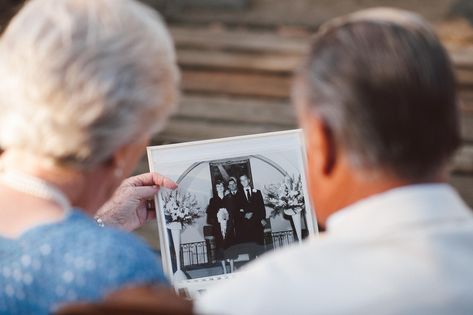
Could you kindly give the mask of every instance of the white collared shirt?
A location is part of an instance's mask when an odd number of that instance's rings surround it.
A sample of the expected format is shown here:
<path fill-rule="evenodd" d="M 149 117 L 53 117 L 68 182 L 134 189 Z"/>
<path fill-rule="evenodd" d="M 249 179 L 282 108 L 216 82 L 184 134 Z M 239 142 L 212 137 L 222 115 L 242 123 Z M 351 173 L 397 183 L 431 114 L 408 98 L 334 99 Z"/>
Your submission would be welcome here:
<path fill-rule="evenodd" d="M 300 246 L 294 246 L 269 254 L 248 266 L 236 278 L 210 289 L 196 301 L 195 310 L 198 314 L 414 314 L 473 314 L 473 214 L 451 187 L 444 184 L 427 184 L 402 187 L 368 198 L 350 206 L 330 217 L 327 226 L 328 231 L 319 238 L 309 240 Z"/>

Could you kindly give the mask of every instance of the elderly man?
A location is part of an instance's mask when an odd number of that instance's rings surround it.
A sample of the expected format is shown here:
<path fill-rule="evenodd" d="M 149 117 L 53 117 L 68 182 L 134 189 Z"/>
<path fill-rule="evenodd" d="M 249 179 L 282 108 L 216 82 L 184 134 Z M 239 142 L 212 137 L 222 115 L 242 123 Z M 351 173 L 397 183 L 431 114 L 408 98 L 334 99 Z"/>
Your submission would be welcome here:
<path fill-rule="evenodd" d="M 412 13 L 385 9 L 371 9 L 331 21 L 322 27 L 313 41 L 307 58 L 295 81 L 294 94 L 307 142 L 309 186 L 319 221 L 328 231 L 320 238 L 267 256 L 251 265 L 236 278 L 207 292 L 196 303 L 196 312 L 203 314 L 472 314 L 473 265 L 473 215 L 447 181 L 447 162 L 460 143 L 454 73 L 447 54 L 429 24 Z"/>

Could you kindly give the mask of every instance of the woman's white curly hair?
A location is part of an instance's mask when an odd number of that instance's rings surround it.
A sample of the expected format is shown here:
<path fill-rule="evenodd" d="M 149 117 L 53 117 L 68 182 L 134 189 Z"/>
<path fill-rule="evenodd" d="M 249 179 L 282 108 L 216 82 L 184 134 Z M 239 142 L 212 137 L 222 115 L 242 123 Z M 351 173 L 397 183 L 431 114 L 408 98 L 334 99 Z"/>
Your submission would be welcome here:
<path fill-rule="evenodd" d="M 16 148 L 62 163 L 79 168 L 89 168 L 105 161 L 121 146 L 131 142 L 142 134 L 150 135 L 160 129 L 176 103 L 179 75 L 176 64 L 174 47 L 168 32 L 157 12 L 133 0 L 32 0 L 27 3 L 7 28 L 0 41 L 0 145 L 3 149 Z"/>

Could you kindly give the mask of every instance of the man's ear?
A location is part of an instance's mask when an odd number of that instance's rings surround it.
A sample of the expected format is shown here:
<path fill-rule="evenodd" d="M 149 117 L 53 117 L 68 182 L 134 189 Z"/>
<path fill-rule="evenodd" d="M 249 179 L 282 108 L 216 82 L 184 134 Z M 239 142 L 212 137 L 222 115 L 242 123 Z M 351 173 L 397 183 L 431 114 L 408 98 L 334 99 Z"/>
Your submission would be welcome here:
<path fill-rule="evenodd" d="M 318 172 L 327 176 L 331 175 L 337 163 L 337 151 L 335 139 L 332 129 L 324 120 L 309 113 L 304 119 L 304 127 L 306 135 L 306 139 L 308 148 L 308 153 L 309 163 L 314 167 L 318 168 Z"/>
<path fill-rule="evenodd" d="M 335 139 L 333 131 L 329 125 L 324 122 L 322 125 L 322 137 L 323 143 L 326 148 L 325 153 L 326 151 L 326 161 L 324 167 L 324 173 L 329 176 L 333 171 L 337 162 L 337 151 Z"/>

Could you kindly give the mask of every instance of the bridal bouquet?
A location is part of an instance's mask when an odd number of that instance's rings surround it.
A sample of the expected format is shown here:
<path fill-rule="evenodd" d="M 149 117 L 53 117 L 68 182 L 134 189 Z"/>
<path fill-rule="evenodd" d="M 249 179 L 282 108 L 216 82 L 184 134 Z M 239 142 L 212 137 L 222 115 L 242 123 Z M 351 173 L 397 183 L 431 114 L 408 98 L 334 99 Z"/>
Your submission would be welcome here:
<path fill-rule="evenodd" d="M 217 213 L 217 219 L 220 225 L 223 238 L 225 238 L 227 227 L 227 222 L 229 219 L 229 214 L 226 208 L 220 208 L 218 212 Z"/>
<path fill-rule="evenodd" d="M 287 177 L 283 181 L 277 184 L 272 184 L 266 187 L 265 188 L 265 205 L 273 209 L 271 216 L 274 217 L 281 214 L 292 215 L 298 214 L 305 209 L 305 202 L 303 192 L 301 175 L 297 176 Z"/>
<path fill-rule="evenodd" d="M 162 195 L 164 214 L 167 220 L 168 224 L 173 223 L 180 223 L 184 227 L 188 225 L 192 225 L 195 221 L 195 220 L 203 215 L 203 213 L 199 205 L 195 195 L 189 193 L 185 193 L 178 190 L 174 190 Z"/>

